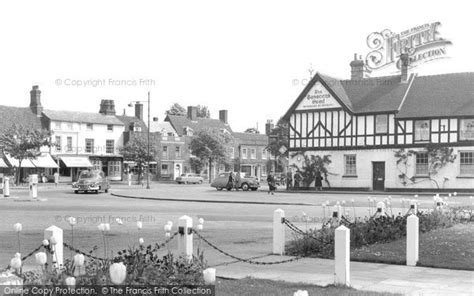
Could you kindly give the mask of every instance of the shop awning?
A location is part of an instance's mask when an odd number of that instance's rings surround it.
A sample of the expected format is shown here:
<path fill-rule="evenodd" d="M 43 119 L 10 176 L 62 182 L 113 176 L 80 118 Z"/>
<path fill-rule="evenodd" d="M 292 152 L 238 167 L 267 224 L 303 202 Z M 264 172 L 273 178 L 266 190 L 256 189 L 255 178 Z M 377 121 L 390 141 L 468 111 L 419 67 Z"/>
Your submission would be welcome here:
<path fill-rule="evenodd" d="M 64 163 L 67 167 L 78 167 L 82 168 L 93 167 L 93 166 L 89 160 L 88 157 L 84 157 L 76 156 L 77 157 L 69 156 L 61 156 L 60 158 Z"/>
<path fill-rule="evenodd" d="M 0 158 L 0 168 L 8 168 L 8 166 L 3 159 L 4 158 Z"/>
<path fill-rule="evenodd" d="M 57 168 L 58 166 L 58 165 L 52 158 L 50 154 L 46 153 L 45 153 L 40 156 L 39 156 L 35 159 L 32 160 L 33 163 L 36 167 L 41 168 Z"/>
<path fill-rule="evenodd" d="M 28 159 L 23 159 L 21 163 L 21 168 L 35 168 L 36 166 Z M 13 167 L 19 167 L 19 160 L 8 155 L 5 155 L 8 161 L 11 165 Z"/>

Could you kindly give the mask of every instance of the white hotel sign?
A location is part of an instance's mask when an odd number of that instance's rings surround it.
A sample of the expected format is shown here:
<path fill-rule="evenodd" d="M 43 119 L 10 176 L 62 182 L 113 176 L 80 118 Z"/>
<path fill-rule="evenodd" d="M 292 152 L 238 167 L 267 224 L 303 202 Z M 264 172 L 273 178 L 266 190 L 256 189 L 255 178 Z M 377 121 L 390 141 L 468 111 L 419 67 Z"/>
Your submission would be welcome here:
<path fill-rule="evenodd" d="M 305 98 L 304 98 L 296 109 L 297 110 L 323 109 L 336 108 L 340 107 L 339 103 L 335 99 L 323 85 L 318 81 L 311 89 L 307 94 Z"/>

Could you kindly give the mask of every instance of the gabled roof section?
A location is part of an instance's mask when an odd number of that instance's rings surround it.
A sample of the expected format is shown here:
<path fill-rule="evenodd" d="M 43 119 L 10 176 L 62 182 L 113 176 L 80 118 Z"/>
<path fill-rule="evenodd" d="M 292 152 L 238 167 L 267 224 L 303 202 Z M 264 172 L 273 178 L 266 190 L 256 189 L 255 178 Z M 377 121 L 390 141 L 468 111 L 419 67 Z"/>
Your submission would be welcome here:
<path fill-rule="evenodd" d="M 43 114 L 52 121 L 73 122 L 87 123 L 98 124 L 104 124 L 123 125 L 122 121 L 118 119 L 115 115 L 105 115 L 98 113 L 87 112 L 69 111 L 44 110 Z"/>
<path fill-rule="evenodd" d="M 140 127 L 142 132 L 147 132 L 147 127 L 143 120 L 140 119 L 134 116 L 129 116 L 123 115 L 121 116 L 116 116 L 124 125 L 124 132 L 129 132 L 131 123 L 134 123 Z"/>
<path fill-rule="evenodd" d="M 447 74 L 426 76 L 417 76 L 414 80 L 411 87 L 397 117 L 400 118 L 433 117 L 450 116 L 474 116 L 474 73 L 451 73 Z"/>
<path fill-rule="evenodd" d="M 21 125 L 26 128 L 33 129 L 43 129 L 41 118 L 36 116 L 29 107 L 18 107 L 4 106 L 0 106 L 0 117 L 2 121 L 2 124 L 0 124 L 0 132 L 3 132 L 8 129 L 14 124 Z"/>
<path fill-rule="evenodd" d="M 400 80 L 400 75 L 390 76 L 370 78 L 366 78 L 358 80 L 342 80 L 340 82 L 345 92 L 352 103 L 353 109 L 355 113 L 388 112 L 393 112 L 397 111 L 410 84 L 410 80 L 402 84 Z"/>
<path fill-rule="evenodd" d="M 170 123 L 171 122 L 151 122 L 150 125 L 150 132 L 158 132 L 162 134 L 163 135 L 168 135 L 170 134 L 177 135 L 177 133 Z"/>
<path fill-rule="evenodd" d="M 180 137 L 184 134 L 184 128 L 187 127 L 191 128 L 195 134 L 203 130 L 210 129 L 224 129 L 231 133 L 233 133 L 229 125 L 217 119 L 202 118 L 198 118 L 192 121 L 186 116 L 172 115 L 167 115 L 165 121 L 169 122 L 175 130 Z"/>
<path fill-rule="evenodd" d="M 237 139 L 238 144 L 243 145 L 254 145 L 267 146 L 268 144 L 268 136 L 264 134 L 246 133 L 234 132 L 233 135 L 235 139 Z"/>

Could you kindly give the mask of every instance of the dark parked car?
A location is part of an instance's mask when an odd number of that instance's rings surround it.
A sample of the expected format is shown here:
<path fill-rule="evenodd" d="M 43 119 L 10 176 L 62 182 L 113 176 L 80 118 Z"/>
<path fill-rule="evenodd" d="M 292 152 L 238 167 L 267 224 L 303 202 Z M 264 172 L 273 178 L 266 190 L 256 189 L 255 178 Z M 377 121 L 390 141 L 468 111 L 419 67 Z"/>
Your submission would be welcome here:
<path fill-rule="evenodd" d="M 79 173 L 78 180 L 72 184 L 72 188 L 77 195 L 80 191 L 85 192 L 93 192 L 97 193 L 100 191 L 108 192 L 109 188 L 110 188 L 110 184 L 107 178 L 103 172 L 99 170 L 84 170 Z"/>
<path fill-rule="evenodd" d="M 247 192 L 250 188 L 252 191 L 256 191 L 259 187 L 259 183 L 256 177 L 244 177 L 242 173 L 241 180 L 237 186 L 239 188 Z M 227 188 L 227 184 L 229 179 L 229 172 L 225 172 L 227 173 L 223 173 L 219 174 L 217 178 L 213 180 L 213 181 L 210 186 L 215 188 L 220 191 L 221 190 L 225 188 Z"/>
<path fill-rule="evenodd" d="M 200 175 L 188 173 L 186 173 L 176 178 L 176 182 L 179 184 L 190 184 L 188 183 L 195 184 L 201 184 L 203 183 L 203 179 Z"/>

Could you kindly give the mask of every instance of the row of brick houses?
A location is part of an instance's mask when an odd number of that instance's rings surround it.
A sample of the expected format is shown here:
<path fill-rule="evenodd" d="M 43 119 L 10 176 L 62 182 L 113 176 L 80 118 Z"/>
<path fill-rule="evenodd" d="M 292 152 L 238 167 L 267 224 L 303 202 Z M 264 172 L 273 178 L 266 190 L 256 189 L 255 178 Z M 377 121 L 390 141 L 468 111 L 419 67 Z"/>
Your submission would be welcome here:
<path fill-rule="evenodd" d="M 3 132 L 13 124 L 17 124 L 33 129 L 45 129 L 51 132 L 52 140 L 56 145 L 50 148 L 41 148 L 42 155 L 36 159 L 22 161 L 21 171 L 17 173 L 18 161 L 7 155 L 0 156 L 0 174 L 5 175 L 20 174 L 22 180 L 32 173 L 42 174 L 51 180 L 54 172 L 58 170 L 62 181 L 73 181 L 80 170 L 88 168 L 100 169 L 112 180 L 122 180 L 126 171 L 136 172 L 136 167 L 133 161 L 125 161 L 120 153 L 120 148 L 135 137 L 146 137 L 149 129 L 144 122 L 143 104 L 135 104 L 135 116 L 116 115 L 114 100 L 102 100 L 98 112 L 56 111 L 43 108 L 41 100 L 41 91 L 34 85 L 30 93 L 30 106 L 25 108 L 6 106 L 0 106 L 0 132 Z M 150 162 L 150 170 L 155 180 L 173 180 L 183 173 L 192 172 L 189 159 L 193 157 L 188 148 L 193 135 L 204 129 L 216 129 L 228 132 L 234 136 L 234 146 L 229 148 L 229 154 L 235 163 L 234 167 L 226 167 L 220 166 L 213 170 L 213 174 L 226 170 L 241 170 L 248 175 L 259 177 L 265 176 L 267 172 L 267 155 L 264 148 L 269 144 L 267 135 L 237 133 L 233 132 L 227 120 L 228 110 L 219 111 L 219 119 L 203 118 L 196 117 L 197 107 L 189 106 L 187 116 L 168 115 L 163 122 L 152 121 L 150 125 L 150 142 L 158 153 L 154 162 Z"/>
<path fill-rule="evenodd" d="M 474 73 L 459 73 L 424 76 L 410 75 L 407 55 L 401 55 L 401 75 L 372 78 L 364 78 L 364 62 L 356 58 L 351 64 L 351 80 L 338 79 L 319 73 L 314 76 L 283 117 L 289 122 L 289 166 L 302 168 L 304 156 L 329 155 L 332 162 L 328 167 L 329 173 L 326 185 L 335 188 L 352 188 L 367 190 L 431 190 L 435 189 L 456 190 L 472 190 L 474 186 Z M 455 157 L 448 162 L 449 156 Z"/>

